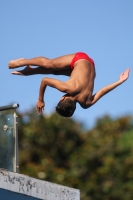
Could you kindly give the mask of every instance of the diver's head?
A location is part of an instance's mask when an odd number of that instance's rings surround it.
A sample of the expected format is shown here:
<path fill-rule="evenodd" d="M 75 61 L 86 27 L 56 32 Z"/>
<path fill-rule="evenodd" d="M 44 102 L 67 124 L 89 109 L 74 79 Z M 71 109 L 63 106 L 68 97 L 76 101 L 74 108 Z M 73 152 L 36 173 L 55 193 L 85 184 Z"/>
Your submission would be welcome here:
<path fill-rule="evenodd" d="M 64 117 L 71 117 L 73 114 L 76 108 L 76 101 L 72 99 L 74 98 L 67 96 L 63 96 L 59 102 L 56 107 L 56 112 L 60 115 Z"/>

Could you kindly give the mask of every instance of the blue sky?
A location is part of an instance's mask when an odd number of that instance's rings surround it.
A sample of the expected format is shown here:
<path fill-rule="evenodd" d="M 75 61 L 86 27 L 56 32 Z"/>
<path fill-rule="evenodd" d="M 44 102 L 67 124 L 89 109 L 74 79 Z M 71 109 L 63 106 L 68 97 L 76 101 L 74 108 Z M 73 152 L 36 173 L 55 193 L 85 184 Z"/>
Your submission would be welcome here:
<path fill-rule="evenodd" d="M 40 0 L 27 0 L 29 1 L 15 0 L 10 1 L 8 0 L 0 1 L 0 52 L 1 58 L 0 71 L 0 89 L 1 93 L 0 104 L 2 106 L 10 104 L 15 102 L 20 104 L 19 111 L 24 112 L 35 106 L 38 96 L 38 92 L 41 80 L 46 75 L 27 76 L 29 77 L 11 75 L 7 65 L 10 60 L 22 57 L 29 58 L 41 56 L 52 58 L 79 51 L 85 51 L 95 62 L 97 75 L 95 82 L 94 93 L 103 87 L 118 80 L 120 74 L 127 68 L 131 68 L 130 76 L 128 80 L 120 86 L 105 96 L 93 106 L 89 109 L 85 110 L 78 106 L 73 118 L 84 123 L 88 127 L 92 127 L 94 124 L 96 119 L 106 114 L 108 114 L 113 117 L 119 117 L 122 115 L 133 114 L 133 96 L 132 92 L 133 84 L 132 68 L 133 64 L 132 60 L 133 48 L 133 0 L 127 0 L 97 1 L 83 0 L 85 1 L 77 0 L 68 1 Z M 52 88 L 47 88 L 45 96 L 45 101 L 46 105 L 44 113 L 49 114 L 54 111 L 56 105 L 62 94 L 62 93 Z M 64 81 L 68 79 L 68 77 L 58 76 L 60 80 Z M 47 76 L 51 78 L 55 76 Z"/>

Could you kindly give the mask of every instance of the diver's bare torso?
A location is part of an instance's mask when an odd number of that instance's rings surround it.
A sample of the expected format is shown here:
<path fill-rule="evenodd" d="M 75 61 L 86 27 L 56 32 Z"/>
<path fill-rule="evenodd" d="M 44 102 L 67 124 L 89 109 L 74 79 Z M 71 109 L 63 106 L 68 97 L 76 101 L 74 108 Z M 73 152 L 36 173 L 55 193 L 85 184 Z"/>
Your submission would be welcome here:
<path fill-rule="evenodd" d="M 88 61 L 84 59 L 81 59 L 75 63 L 73 71 L 71 73 L 70 78 L 67 82 L 67 84 L 71 86 L 69 86 L 70 90 L 68 93 L 68 95 L 72 96 L 76 102 L 77 101 L 81 106 L 81 107 L 86 108 L 86 102 L 87 104 L 92 101 L 91 100 L 94 86 L 94 81 L 96 73 L 95 71 L 95 67 Z"/>

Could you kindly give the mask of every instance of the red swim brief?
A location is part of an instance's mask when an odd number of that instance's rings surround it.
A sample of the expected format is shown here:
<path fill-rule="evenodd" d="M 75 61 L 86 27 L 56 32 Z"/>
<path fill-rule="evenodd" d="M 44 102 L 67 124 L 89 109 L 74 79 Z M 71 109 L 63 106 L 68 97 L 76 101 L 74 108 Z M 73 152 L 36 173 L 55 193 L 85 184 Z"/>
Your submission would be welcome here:
<path fill-rule="evenodd" d="M 81 59 L 85 59 L 88 60 L 94 67 L 94 61 L 85 53 L 81 52 L 77 52 L 72 60 L 71 65 L 71 69 L 75 68 L 74 67 L 75 62 Z"/>

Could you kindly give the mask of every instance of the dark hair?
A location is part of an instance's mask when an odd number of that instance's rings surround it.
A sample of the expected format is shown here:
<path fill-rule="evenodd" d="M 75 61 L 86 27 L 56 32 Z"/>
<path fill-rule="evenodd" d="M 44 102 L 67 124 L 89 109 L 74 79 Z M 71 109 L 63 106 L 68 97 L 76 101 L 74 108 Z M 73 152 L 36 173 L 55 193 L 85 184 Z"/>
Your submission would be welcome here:
<path fill-rule="evenodd" d="M 71 117 L 73 114 L 76 108 L 76 102 L 68 98 L 67 98 L 62 101 L 60 101 L 56 107 L 56 112 L 62 116 L 65 117 Z"/>

